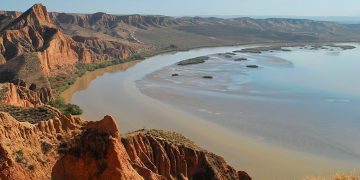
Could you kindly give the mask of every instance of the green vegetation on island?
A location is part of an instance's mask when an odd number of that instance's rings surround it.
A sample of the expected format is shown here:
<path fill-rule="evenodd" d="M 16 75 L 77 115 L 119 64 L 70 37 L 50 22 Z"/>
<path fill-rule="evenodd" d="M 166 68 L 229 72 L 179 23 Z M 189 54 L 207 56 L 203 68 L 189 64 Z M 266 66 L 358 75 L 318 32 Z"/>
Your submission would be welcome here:
<path fill-rule="evenodd" d="M 250 68 L 259 68 L 259 66 L 257 65 L 248 65 L 245 67 Z"/>
<path fill-rule="evenodd" d="M 233 61 L 247 61 L 249 59 L 245 58 L 241 57 L 242 58 L 238 58 Z"/>
<path fill-rule="evenodd" d="M 187 65 L 198 64 L 203 63 L 210 58 L 207 56 L 201 56 L 199 57 L 193 58 L 185 60 L 179 62 L 178 65 L 185 66 L 183 65 Z"/>
<path fill-rule="evenodd" d="M 337 48 L 341 48 L 339 49 L 346 50 L 354 49 L 357 47 L 350 45 L 341 45 L 333 44 L 329 44 L 326 46 Z"/>
<path fill-rule="evenodd" d="M 207 75 L 203 76 L 204 79 L 213 79 L 213 76 Z"/>
<path fill-rule="evenodd" d="M 283 47 L 281 46 L 264 46 L 262 47 L 247 48 L 240 50 L 234 51 L 232 52 L 248 53 L 260 53 L 268 51 L 292 51 L 288 49 L 283 49 Z"/>

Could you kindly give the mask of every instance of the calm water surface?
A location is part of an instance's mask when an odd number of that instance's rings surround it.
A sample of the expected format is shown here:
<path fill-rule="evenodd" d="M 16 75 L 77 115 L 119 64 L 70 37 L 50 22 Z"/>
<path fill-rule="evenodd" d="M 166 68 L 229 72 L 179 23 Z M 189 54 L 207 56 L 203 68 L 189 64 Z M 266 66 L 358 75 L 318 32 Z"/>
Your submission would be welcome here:
<path fill-rule="evenodd" d="M 246 54 L 238 53 L 230 59 L 218 54 L 241 49 L 242 47 L 207 48 L 156 56 L 143 61 L 115 66 L 89 73 L 77 81 L 74 86 L 63 94 L 67 100 L 82 107 L 84 111 L 83 117 L 90 120 L 98 120 L 108 113 L 116 117 L 123 133 L 143 128 L 152 128 L 173 130 L 185 134 L 203 147 L 221 155 L 234 166 L 247 170 L 256 177 L 266 177 L 266 179 L 278 179 L 298 177 L 316 173 L 331 173 L 338 170 L 356 168 L 360 167 L 360 92 L 360 84 L 357 79 L 360 75 L 360 46 L 355 44 L 357 48 L 352 50 L 342 50 L 335 48 L 312 50 L 308 48 L 290 48 L 292 52 L 268 52 L 260 54 Z M 278 159 L 282 151 L 276 155 L 265 146 L 246 145 L 240 138 L 245 136 L 265 144 L 270 144 L 299 153 L 286 154 L 289 160 Z M 201 127 L 195 127 L 197 119 L 192 116 L 186 116 L 170 106 L 217 125 L 225 130 L 220 134 L 215 130 L 208 132 Z M 188 66 L 178 66 L 174 63 L 182 60 L 208 54 L 211 58 L 206 63 Z M 239 57 L 246 57 L 249 61 L 233 61 Z M 239 133 L 234 138 L 224 131 Z M 256 64 L 260 68 L 252 69 L 245 66 Z M 212 75 L 213 79 L 202 79 L 203 75 Z M 320 161 L 317 157 L 331 159 L 331 161 Z M 171 73 L 179 73 L 180 77 L 172 77 Z M 288 164 L 298 164 L 292 169 Z"/>
<path fill-rule="evenodd" d="M 309 48 L 291 48 L 291 52 L 274 51 L 259 54 L 243 53 L 238 53 L 231 58 L 227 58 L 223 55 L 215 54 L 210 55 L 210 60 L 203 64 L 184 66 L 171 65 L 152 73 L 137 83 L 142 92 L 152 97 L 184 109 L 223 126 L 259 139 L 265 142 L 270 142 L 281 146 L 299 151 L 313 153 L 319 155 L 339 158 L 351 161 L 355 159 L 360 163 L 360 142 L 355 139 L 360 139 L 360 84 L 358 78 L 360 74 L 360 48 L 357 44 L 357 49 L 349 50 L 342 50 L 338 48 L 332 48 L 313 50 Z M 240 57 L 245 57 L 249 60 L 239 62 L 233 60 Z M 215 78 L 210 80 L 201 77 L 205 75 L 210 75 Z M 245 65 L 259 65 L 256 69 L 249 68 Z M 179 77 L 171 77 L 171 73 L 178 73 Z"/>

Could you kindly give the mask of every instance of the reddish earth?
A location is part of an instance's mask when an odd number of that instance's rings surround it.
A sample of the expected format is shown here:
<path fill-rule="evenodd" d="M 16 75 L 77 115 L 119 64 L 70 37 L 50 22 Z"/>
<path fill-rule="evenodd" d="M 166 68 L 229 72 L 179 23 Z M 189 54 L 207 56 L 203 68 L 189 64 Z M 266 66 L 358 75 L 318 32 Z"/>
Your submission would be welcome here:
<path fill-rule="evenodd" d="M 16 105 L 23 108 L 44 107 L 51 111 L 54 115 L 50 119 L 45 119 L 36 123 L 20 122 L 9 114 L 0 111 L 0 179 L 242 179 L 246 180 L 251 179 L 245 172 L 237 171 L 230 166 L 220 157 L 200 148 L 183 136 L 178 133 L 155 130 L 143 130 L 127 134 L 121 135 L 114 119 L 110 116 L 106 116 L 98 122 L 86 121 L 78 117 L 62 115 L 57 109 L 44 105 L 36 93 L 28 89 L 26 90 L 13 84 L 2 84 L 0 89 L 2 106 L 11 105 Z"/>
<path fill-rule="evenodd" d="M 51 76 L 56 75 L 63 70 L 70 66 L 73 66 L 77 63 L 98 63 L 113 59 L 114 58 L 126 58 L 134 54 L 137 49 L 118 43 L 99 39 L 86 39 L 84 36 L 82 41 L 76 41 L 70 36 L 65 34 L 53 24 L 45 7 L 40 4 L 36 4 L 28 10 L 19 16 L 9 16 L 9 19 L 14 18 L 8 21 L 5 26 L 0 29 L 0 64 L 3 64 L 25 53 L 35 53 L 40 61 L 41 70 L 46 74 Z M 108 49 L 114 49 L 111 51 Z"/>

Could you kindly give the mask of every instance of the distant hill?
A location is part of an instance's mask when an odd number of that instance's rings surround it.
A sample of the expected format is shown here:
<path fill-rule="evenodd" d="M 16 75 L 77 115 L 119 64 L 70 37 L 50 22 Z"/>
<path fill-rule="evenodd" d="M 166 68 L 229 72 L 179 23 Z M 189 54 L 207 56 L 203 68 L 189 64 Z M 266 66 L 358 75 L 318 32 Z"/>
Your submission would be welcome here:
<path fill-rule="evenodd" d="M 272 16 L 257 16 L 237 15 L 199 15 L 198 17 L 208 18 L 213 17 L 225 19 L 229 19 L 240 18 L 249 17 L 255 19 L 269 19 L 276 18 L 285 19 L 283 18 L 290 19 L 305 19 L 317 21 L 324 21 L 335 22 L 343 24 L 360 24 L 360 16 L 288 16 L 284 15 Z"/>

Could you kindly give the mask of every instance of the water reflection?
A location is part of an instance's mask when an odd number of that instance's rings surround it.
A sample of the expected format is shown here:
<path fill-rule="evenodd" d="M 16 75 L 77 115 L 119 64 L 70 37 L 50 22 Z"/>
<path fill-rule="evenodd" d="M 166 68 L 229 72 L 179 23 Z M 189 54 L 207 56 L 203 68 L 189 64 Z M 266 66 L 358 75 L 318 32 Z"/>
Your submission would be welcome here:
<path fill-rule="evenodd" d="M 60 95 L 64 98 L 66 102 L 70 102 L 74 93 L 87 89 L 91 82 L 97 78 L 102 76 L 108 73 L 112 74 L 120 71 L 124 71 L 135 65 L 141 61 L 133 61 L 125 63 L 116 65 L 96 70 L 91 72 L 87 72 L 86 74 L 79 78 L 77 80 L 72 86 Z"/>

